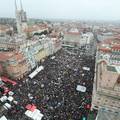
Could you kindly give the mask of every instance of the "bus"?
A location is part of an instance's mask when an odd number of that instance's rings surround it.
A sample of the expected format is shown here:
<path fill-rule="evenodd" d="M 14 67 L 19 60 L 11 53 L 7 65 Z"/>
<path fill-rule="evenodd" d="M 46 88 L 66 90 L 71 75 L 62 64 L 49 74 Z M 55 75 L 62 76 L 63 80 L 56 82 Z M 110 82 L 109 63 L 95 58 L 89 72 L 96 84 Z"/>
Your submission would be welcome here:
<path fill-rule="evenodd" d="M 34 78 L 38 73 L 44 69 L 44 67 L 42 66 L 40 66 L 36 68 L 29 76 L 30 79 Z"/>

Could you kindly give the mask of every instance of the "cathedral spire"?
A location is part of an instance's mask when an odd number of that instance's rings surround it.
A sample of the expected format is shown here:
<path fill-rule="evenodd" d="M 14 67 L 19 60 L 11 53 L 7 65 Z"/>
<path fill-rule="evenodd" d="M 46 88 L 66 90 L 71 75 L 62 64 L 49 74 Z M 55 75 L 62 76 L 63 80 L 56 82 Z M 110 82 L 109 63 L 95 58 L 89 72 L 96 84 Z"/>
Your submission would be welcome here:
<path fill-rule="evenodd" d="M 17 5 L 16 0 L 15 1 L 15 8 L 17 11 Z"/>
<path fill-rule="evenodd" d="M 22 0 L 20 0 L 21 11 L 22 9 L 23 11 Z"/>

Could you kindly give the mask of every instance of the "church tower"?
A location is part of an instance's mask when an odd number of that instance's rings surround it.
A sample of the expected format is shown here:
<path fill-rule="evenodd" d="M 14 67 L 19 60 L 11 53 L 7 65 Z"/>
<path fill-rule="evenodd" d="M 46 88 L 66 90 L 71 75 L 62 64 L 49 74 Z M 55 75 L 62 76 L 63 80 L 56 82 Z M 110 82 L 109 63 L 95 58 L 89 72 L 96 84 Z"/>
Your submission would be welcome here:
<path fill-rule="evenodd" d="M 16 0 L 15 1 L 15 10 L 16 18 L 16 22 L 18 34 L 24 33 L 23 32 L 26 27 L 27 29 L 27 19 L 26 12 L 23 10 L 22 1 L 20 0 L 20 10 L 18 10 L 17 4 Z"/>

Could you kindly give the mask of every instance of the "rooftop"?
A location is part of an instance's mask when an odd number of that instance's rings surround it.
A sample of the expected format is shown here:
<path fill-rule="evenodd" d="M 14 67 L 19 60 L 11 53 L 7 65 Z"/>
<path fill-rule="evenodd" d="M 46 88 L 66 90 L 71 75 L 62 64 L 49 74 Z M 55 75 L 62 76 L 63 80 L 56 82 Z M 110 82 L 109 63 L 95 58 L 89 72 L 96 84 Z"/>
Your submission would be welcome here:
<path fill-rule="evenodd" d="M 104 110 L 100 109 L 98 112 L 97 119 L 95 120 L 120 120 L 120 114 L 118 113 L 116 113 Z"/>
<path fill-rule="evenodd" d="M 15 52 L 0 52 L 0 61 L 5 61 L 11 58 L 12 57 L 13 57 L 17 60 L 22 60 L 23 59 L 23 55 L 21 53 Z"/>
<path fill-rule="evenodd" d="M 120 74 L 120 66 L 109 66 L 108 64 L 107 69 L 109 71 L 114 72 Z"/>
<path fill-rule="evenodd" d="M 14 55 L 14 53 L 12 52 L 0 52 L 0 61 L 4 61 L 8 59 Z"/>

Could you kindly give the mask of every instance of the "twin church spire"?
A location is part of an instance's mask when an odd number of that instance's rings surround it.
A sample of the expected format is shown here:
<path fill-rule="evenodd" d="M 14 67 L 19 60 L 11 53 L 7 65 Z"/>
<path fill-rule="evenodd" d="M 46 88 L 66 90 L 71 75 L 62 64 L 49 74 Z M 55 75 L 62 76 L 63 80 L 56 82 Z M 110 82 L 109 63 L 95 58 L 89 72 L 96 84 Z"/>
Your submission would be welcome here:
<path fill-rule="evenodd" d="M 17 1 L 15 0 L 15 9 L 18 10 L 17 3 Z M 23 9 L 22 1 L 20 0 L 20 5 L 22 11 Z"/>
<path fill-rule="evenodd" d="M 20 11 L 18 8 L 17 4 L 17 0 L 15 0 L 15 6 L 16 20 L 17 30 L 19 34 L 21 34 L 27 26 L 27 19 L 26 12 L 23 10 L 22 1 L 20 0 Z"/>

